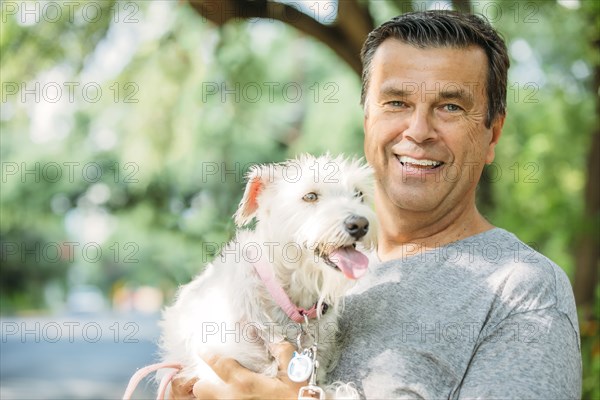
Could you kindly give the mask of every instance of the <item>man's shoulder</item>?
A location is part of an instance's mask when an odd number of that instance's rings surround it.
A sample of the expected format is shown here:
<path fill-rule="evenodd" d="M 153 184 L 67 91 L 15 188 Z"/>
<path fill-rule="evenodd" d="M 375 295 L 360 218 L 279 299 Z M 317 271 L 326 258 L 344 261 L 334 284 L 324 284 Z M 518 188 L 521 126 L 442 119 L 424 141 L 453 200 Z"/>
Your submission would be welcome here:
<path fill-rule="evenodd" d="M 511 314 L 554 308 L 575 320 L 576 312 L 574 298 L 570 282 L 562 268 L 512 233 L 500 228 L 495 228 L 490 230 L 438 248 L 424 254 L 374 265 L 372 278 L 364 286 L 371 287 L 381 283 L 409 281 L 429 287 L 433 285 L 439 289 L 441 293 L 452 292 L 452 297 L 469 296 L 473 293 L 480 293 L 479 301 L 490 301 L 497 317 L 504 318 Z"/>
<path fill-rule="evenodd" d="M 495 280 L 509 278 L 536 287 L 540 285 L 555 285 L 557 281 L 568 282 L 568 278 L 562 269 L 551 260 L 539 252 L 531 245 L 525 243 L 512 233 L 500 228 L 494 228 L 487 231 L 461 240 L 437 247 L 424 253 L 416 255 L 410 255 L 402 259 L 391 260 L 386 262 L 378 262 L 374 253 L 369 255 L 372 270 L 377 276 L 398 269 L 413 271 L 421 270 L 425 273 L 442 269 L 446 272 L 454 273 L 466 272 L 476 280 L 484 280 L 493 285 Z"/>
<path fill-rule="evenodd" d="M 496 228 L 480 238 L 483 245 L 478 254 L 479 266 L 474 264 L 475 268 L 480 267 L 488 271 L 487 283 L 495 287 L 498 294 L 506 293 L 513 297 L 518 296 L 519 292 L 546 301 L 558 302 L 565 296 L 572 295 L 571 285 L 568 277 L 562 268 L 528 244 L 524 243 L 513 234 L 500 228 Z M 541 303 L 538 307 L 544 307 Z"/>
<path fill-rule="evenodd" d="M 465 263 L 465 255 L 455 263 L 472 272 L 473 284 L 479 285 L 492 293 L 495 299 L 492 313 L 498 318 L 502 319 L 516 314 L 530 312 L 542 312 L 554 310 L 567 316 L 576 331 L 577 329 L 577 314 L 572 287 L 568 277 L 562 268 L 538 251 L 531 245 L 525 243 L 512 233 L 500 228 L 495 228 L 484 233 L 465 240 L 460 246 L 470 248 L 469 262 Z"/>

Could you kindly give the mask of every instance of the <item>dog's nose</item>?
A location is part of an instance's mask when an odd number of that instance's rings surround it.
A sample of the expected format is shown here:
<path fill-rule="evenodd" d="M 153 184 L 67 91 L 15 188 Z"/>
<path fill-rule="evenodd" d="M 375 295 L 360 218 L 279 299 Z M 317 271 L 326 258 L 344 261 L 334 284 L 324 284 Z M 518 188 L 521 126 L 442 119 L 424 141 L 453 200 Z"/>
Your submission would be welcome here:
<path fill-rule="evenodd" d="M 344 220 L 345 228 L 350 235 L 356 239 L 362 238 L 368 231 L 369 221 L 364 217 L 355 215 L 351 215 Z"/>

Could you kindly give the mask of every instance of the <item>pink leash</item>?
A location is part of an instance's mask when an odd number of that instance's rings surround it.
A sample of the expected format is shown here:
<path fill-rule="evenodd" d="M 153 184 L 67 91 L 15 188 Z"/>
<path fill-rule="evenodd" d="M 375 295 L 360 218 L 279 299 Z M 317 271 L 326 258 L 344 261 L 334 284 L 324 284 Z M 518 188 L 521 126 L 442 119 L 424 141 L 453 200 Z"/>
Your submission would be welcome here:
<path fill-rule="evenodd" d="M 163 400 L 166 393 L 166 390 L 169 384 L 173 379 L 174 376 L 183 368 L 182 365 L 176 363 L 162 362 L 163 363 L 158 363 L 147 366 L 140 369 L 132 376 L 129 382 L 124 395 L 123 396 L 123 400 L 130 400 L 138 384 L 148 375 L 153 372 L 163 368 L 176 369 L 163 377 L 160 383 L 157 396 L 157 400 Z"/>
<path fill-rule="evenodd" d="M 313 319 L 317 317 L 317 305 L 315 304 L 309 310 L 296 306 L 291 300 L 280 285 L 276 281 L 273 271 L 268 265 L 262 262 L 252 264 L 272 297 L 279 306 L 288 316 L 291 319 L 297 323 L 303 323 L 305 314 L 309 319 Z M 327 309 L 325 303 L 322 309 L 323 315 Z"/>

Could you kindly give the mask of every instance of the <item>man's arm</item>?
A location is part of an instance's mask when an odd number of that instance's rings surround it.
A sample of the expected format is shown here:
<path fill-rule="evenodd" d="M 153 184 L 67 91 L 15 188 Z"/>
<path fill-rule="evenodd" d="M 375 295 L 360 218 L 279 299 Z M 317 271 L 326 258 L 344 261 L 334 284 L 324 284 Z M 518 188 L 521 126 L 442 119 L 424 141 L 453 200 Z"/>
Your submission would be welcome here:
<path fill-rule="evenodd" d="M 581 357 L 577 334 L 568 317 L 563 313 L 553 308 L 518 313 L 507 318 L 490 332 L 483 332 L 488 335 L 477 349 L 470 363 L 459 390 L 455 393 L 454 398 L 480 398 L 579 399 L 581 395 Z"/>

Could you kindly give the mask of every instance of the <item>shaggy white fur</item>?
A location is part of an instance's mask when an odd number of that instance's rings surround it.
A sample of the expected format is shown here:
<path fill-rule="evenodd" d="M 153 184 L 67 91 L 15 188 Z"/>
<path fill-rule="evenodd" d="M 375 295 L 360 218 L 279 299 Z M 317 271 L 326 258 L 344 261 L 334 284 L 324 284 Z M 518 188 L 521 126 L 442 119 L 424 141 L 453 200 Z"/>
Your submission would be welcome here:
<path fill-rule="evenodd" d="M 318 343 L 318 381 L 322 385 L 327 371 L 336 364 L 338 351 L 336 346 L 337 322 L 344 294 L 355 279 L 365 272 L 364 257 L 354 247 L 369 249 L 375 248 L 376 219 L 372 208 L 372 171 L 360 161 L 343 157 L 303 155 L 283 163 L 258 166 L 251 169 L 243 198 L 235 215 L 236 224 L 241 227 L 256 218 L 254 230 L 239 230 L 234 238 L 199 276 L 179 290 L 175 304 L 163 311 L 161 347 L 163 362 L 180 364 L 184 367 L 178 376 L 208 380 L 219 379 L 201 359 L 216 355 L 233 358 L 249 369 L 274 377 L 279 368 L 269 349 L 270 344 L 287 340 L 295 343 L 300 327 L 286 315 L 268 292 L 253 266 L 257 262 L 269 263 L 277 281 L 295 305 L 307 309 L 317 303 L 317 310 L 326 303 L 328 310 L 309 322 L 308 330 L 314 338 L 305 335 L 302 346 L 309 347 L 315 339 Z M 358 228 L 349 223 L 357 219 L 364 223 Z M 345 389 L 354 389 L 346 384 Z"/>

